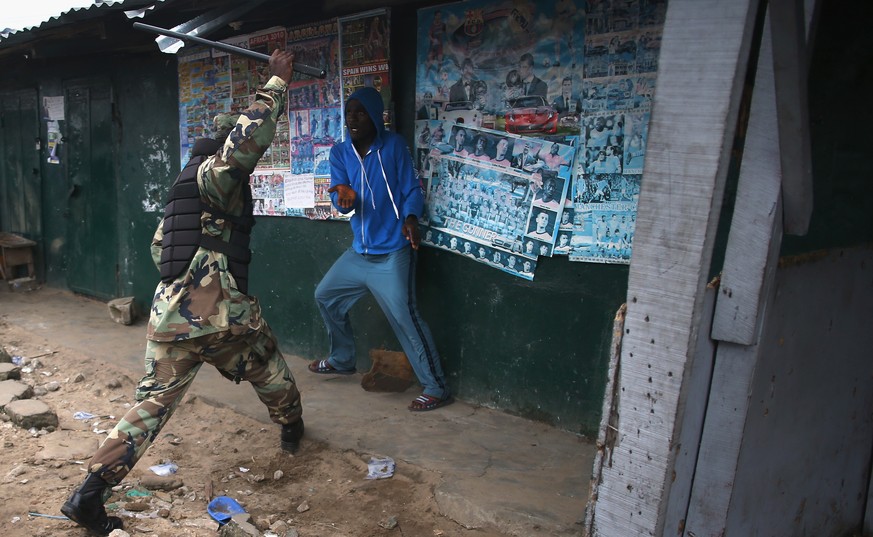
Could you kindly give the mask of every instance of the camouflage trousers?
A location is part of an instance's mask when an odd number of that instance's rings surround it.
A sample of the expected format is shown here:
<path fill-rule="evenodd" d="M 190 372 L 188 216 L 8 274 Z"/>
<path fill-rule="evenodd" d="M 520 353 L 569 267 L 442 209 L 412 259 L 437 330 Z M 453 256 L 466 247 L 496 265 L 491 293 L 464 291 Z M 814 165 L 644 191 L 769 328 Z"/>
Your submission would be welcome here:
<path fill-rule="evenodd" d="M 261 330 L 241 335 L 222 332 L 174 342 L 148 341 L 145 356 L 145 374 L 136 390 L 136 404 L 128 410 L 100 446 L 90 461 L 88 469 L 113 485 L 118 484 L 128 474 L 158 435 L 177 407 L 203 363 L 212 364 L 226 377 L 250 382 L 261 400 L 268 408 L 270 419 L 279 424 L 294 423 L 300 418 L 302 411 L 300 396 L 294 379 L 279 349 L 275 338 L 263 318 Z"/>

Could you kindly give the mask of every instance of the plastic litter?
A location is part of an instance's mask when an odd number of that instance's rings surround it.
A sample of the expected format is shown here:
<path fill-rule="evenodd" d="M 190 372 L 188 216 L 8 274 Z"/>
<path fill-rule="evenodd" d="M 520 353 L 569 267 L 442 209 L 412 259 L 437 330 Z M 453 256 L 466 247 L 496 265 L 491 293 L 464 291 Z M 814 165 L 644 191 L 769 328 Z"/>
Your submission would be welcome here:
<path fill-rule="evenodd" d="M 140 519 L 154 519 L 158 518 L 158 514 L 157 510 L 150 512 L 134 512 L 121 508 L 116 510 L 114 514 L 124 517 Z"/>
<path fill-rule="evenodd" d="M 149 468 L 154 474 L 161 476 L 168 476 L 176 473 L 178 469 L 178 465 L 172 462 L 167 462 L 167 463 L 151 466 Z"/>
<path fill-rule="evenodd" d="M 393 459 L 389 457 L 371 457 L 371 458 L 368 464 L 368 474 L 365 479 L 383 479 L 392 477 L 395 469 L 395 463 Z"/>
<path fill-rule="evenodd" d="M 96 418 L 97 416 L 93 414 L 87 412 L 79 411 L 78 411 L 73 414 L 74 419 L 81 420 L 87 420 Z"/>
<path fill-rule="evenodd" d="M 34 517 L 39 517 L 52 519 L 65 520 L 69 520 L 69 518 L 65 516 L 59 515 L 55 515 L 45 514 L 37 512 L 29 512 L 28 515 Z"/>
<path fill-rule="evenodd" d="M 227 496 L 217 496 L 208 504 L 207 509 L 210 516 L 219 523 L 220 526 L 226 524 L 234 515 L 246 513 L 245 509 L 237 502 L 234 499 Z"/>
<path fill-rule="evenodd" d="M 13 365 L 20 366 L 24 360 L 24 357 L 16 355 L 11 357 Z"/>

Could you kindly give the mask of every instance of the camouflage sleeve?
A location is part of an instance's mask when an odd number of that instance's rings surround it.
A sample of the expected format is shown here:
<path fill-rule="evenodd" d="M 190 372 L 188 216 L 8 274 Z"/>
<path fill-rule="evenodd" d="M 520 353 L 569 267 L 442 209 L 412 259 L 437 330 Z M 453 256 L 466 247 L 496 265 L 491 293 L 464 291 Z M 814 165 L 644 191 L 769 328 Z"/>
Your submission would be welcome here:
<path fill-rule="evenodd" d="M 164 218 L 162 218 L 158 224 L 157 228 L 153 236 L 150 247 L 152 258 L 157 268 L 160 270 L 160 262 L 162 247 Z"/>
<path fill-rule="evenodd" d="M 201 192 L 205 193 L 213 204 L 228 210 L 229 199 L 241 180 L 247 180 L 263 154 L 270 146 L 274 137 L 278 118 L 285 111 L 286 99 L 286 84 L 281 78 L 274 76 L 257 92 L 255 102 L 242 112 L 234 129 L 230 134 L 218 154 L 205 161 L 201 166 L 199 177 Z"/>

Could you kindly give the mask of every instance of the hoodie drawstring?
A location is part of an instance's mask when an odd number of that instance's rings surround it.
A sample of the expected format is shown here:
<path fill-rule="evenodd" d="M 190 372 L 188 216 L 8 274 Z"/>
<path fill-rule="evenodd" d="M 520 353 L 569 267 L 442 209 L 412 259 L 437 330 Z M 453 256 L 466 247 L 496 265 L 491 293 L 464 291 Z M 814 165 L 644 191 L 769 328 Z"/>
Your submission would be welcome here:
<path fill-rule="evenodd" d="M 377 156 L 380 164 L 380 168 L 382 172 L 386 187 L 397 219 L 400 220 L 399 212 L 393 197 L 393 194 L 388 183 L 387 176 L 385 172 L 381 157 L 381 151 L 377 149 Z M 371 197 L 372 195 L 372 189 L 371 191 Z"/>
<path fill-rule="evenodd" d="M 371 198 L 371 203 L 374 210 L 375 210 L 375 203 L 374 194 L 371 186 L 368 179 L 361 156 L 356 152 L 358 151 L 354 150 L 353 151 L 358 160 L 361 167 L 361 175 L 362 183 L 365 184 L 370 192 Z M 384 175 L 384 168 L 383 170 L 383 177 Z M 380 160 L 380 166 L 381 164 L 381 158 Z M 390 195 L 390 188 L 389 193 Z M 393 197 L 392 202 L 393 204 Z"/>

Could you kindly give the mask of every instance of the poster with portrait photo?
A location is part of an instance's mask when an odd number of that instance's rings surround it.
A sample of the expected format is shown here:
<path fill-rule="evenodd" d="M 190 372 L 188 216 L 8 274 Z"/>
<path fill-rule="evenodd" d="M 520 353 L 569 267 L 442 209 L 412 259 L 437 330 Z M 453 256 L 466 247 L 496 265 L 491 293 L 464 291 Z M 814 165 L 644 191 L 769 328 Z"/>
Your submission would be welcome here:
<path fill-rule="evenodd" d="M 537 170 L 539 166 L 539 160 L 537 156 L 546 142 L 533 138 L 525 138 L 516 141 L 513 147 L 513 151 L 511 161 L 511 166 L 517 170 L 531 173 Z"/>
<path fill-rule="evenodd" d="M 573 220 L 575 216 L 575 210 L 572 201 L 566 200 L 563 212 L 562 212 L 560 221 L 559 226 L 559 230 L 564 231 L 573 231 Z"/>
<path fill-rule="evenodd" d="M 418 10 L 418 36 L 415 104 L 420 118 L 430 117 L 432 108 L 437 108 L 437 117 L 452 120 L 463 118 L 464 124 L 527 134 L 542 134 L 578 131 L 574 120 L 559 121 L 572 116 L 554 114 L 545 125 L 530 123 L 523 113 L 520 98 L 531 97 L 545 107 L 559 112 L 560 103 L 578 103 L 584 52 L 584 20 L 585 2 L 581 0 L 557 0 L 553 3 L 528 3 L 511 0 L 471 0 L 460 4 L 445 4 Z M 561 97 L 565 79 L 568 83 L 568 98 Z"/>
<path fill-rule="evenodd" d="M 533 207 L 530 216 L 526 233 L 526 237 L 549 243 L 554 243 L 556 230 L 558 221 L 557 213 L 551 210 Z"/>
<path fill-rule="evenodd" d="M 542 138 L 547 141 L 544 142 L 536 156 L 539 161 L 539 169 L 552 171 L 563 178 L 569 178 L 574 166 L 578 136 L 550 136 Z"/>
<path fill-rule="evenodd" d="M 559 177 L 556 171 L 545 169 L 541 169 L 535 173 L 533 183 L 535 190 L 533 201 L 535 207 L 557 211 L 563 208 L 564 200 L 566 196 L 568 181 L 563 178 Z"/>
<path fill-rule="evenodd" d="M 421 120 L 415 123 L 417 128 L 416 145 L 424 145 L 430 132 L 429 159 L 435 165 L 426 192 L 426 213 L 420 222 L 428 229 L 445 233 L 444 241 L 455 235 L 462 242 L 469 239 L 491 251 L 495 249 L 501 252 L 500 259 L 507 262 L 509 254 L 523 255 L 523 244 L 529 232 L 534 234 L 528 238 L 536 248 L 526 256 L 534 260 L 540 255 L 551 256 L 556 236 L 554 231 L 559 223 L 568 194 L 571 171 L 575 158 L 577 137 L 555 137 L 548 139 L 531 139 L 473 126 Z M 542 211 L 546 215 L 548 232 L 537 228 L 536 217 Z M 496 268 L 492 252 L 490 264 Z M 513 163 L 513 152 L 517 157 Z"/>
<path fill-rule="evenodd" d="M 535 259 L 538 257 L 541 245 L 545 243 L 541 241 L 527 237 L 521 238 L 521 248 L 518 254 L 530 259 Z"/>
<path fill-rule="evenodd" d="M 525 256 L 515 251 L 508 251 L 504 248 L 485 244 L 445 231 L 429 228 L 422 234 L 422 244 L 445 251 L 460 255 L 486 266 L 498 269 L 510 275 L 528 280 L 534 280 L 537 261 L 536 256 Z"/>
<path fill-rule="evenodd" d="M 557 239 L 553 251 L 553 255 L 569 255 L 571 248 L 572 234 L 573 236 L 572 230 L 559 230 Z"/>

